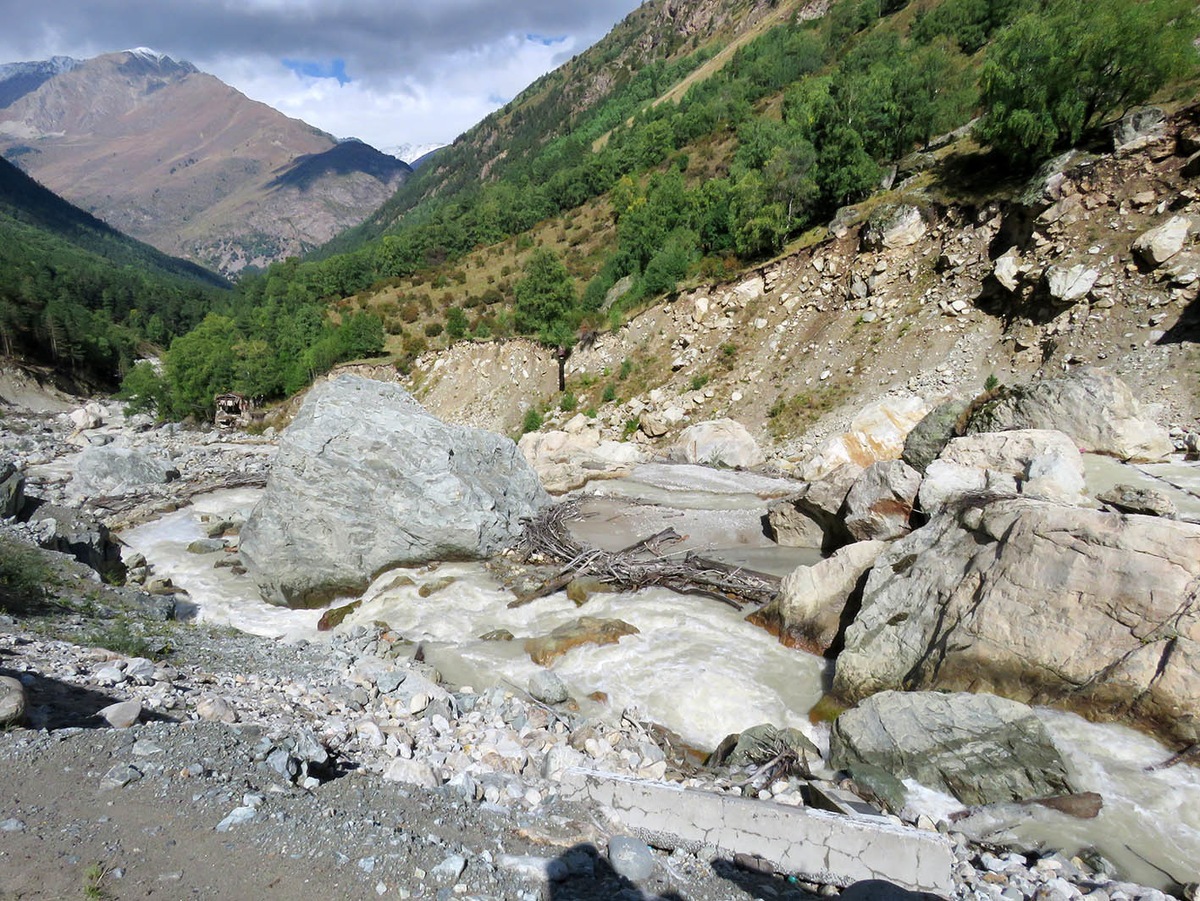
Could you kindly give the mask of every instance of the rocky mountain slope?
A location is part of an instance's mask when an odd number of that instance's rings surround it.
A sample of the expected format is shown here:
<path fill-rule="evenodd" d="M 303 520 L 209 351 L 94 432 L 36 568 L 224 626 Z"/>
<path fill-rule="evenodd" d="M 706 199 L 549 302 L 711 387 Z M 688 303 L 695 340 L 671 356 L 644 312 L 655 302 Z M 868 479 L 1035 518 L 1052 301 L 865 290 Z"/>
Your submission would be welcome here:
<path fill-rule="evenodd" d="M 124 51 L 61 67 L 34 88 L 23 68 L 7 81 L 15 98 L 0 109 L 0 151 L 52 190 L 118 228 L 163 250 L 230 273 L 308 250 L 357 222 L 393 193 L 412 170 L 398 160 L 362 146 L 349 155 L 327 134 L 252 100 L 188 63 L 146 51 Z"/>
<path fill-rule="evenodd" d="M 731 281 L 697 287 L 650 306 L 623 327 L 574 352 L 566 365 L 573 410 L 554 409 L 556 367 L 551 350 L 522 339 L 499 343 L 463 343 L 417 358 L 410 385 L 436 415 L 514 434 L 531 406 L 544 413 L 549 429 L 586 410 L 601 437 L 665 448 L 688 423 L 729 415 L 748 427 L 781 464 L 807 458 L 826 436 L 847 431 L 860 408 L 882 401 L 894 414 L 917 398 L 925 410 L 947 396 L 974 397 L 991 377 L 1008 385 L 1089 364 L 1109 367 L 1131 383 L 1145 403 L 1159 404 L 1159 418 L 1180 429 L 1195 429 L 1200 405 L 1194 374 L 1198 367 L 1194 224 L 1177 236 L 1177 252 L 1159 266 L 1137 244 L 1145 232 L 1199 214 L 1192 161 L 1197 112 L 1193 107 L 1154 125 L 1128 143 L 1118 134 L 1103 152 L 1061 157 L 1025 186 L 1018 184 L 981 201 L 950 200 L 935 175 L 956 165 L 956 149 L 946 146 L 888 193 L 842 212 L 821 239 Z"/>

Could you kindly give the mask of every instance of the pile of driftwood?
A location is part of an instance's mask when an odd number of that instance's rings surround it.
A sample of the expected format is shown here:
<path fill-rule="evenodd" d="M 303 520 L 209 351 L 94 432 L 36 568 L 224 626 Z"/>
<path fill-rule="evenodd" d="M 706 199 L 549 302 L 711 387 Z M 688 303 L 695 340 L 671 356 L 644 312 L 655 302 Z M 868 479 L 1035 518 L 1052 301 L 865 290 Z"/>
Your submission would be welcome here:
<path fill-rule="evenodd" d="M 702 595 L 724 602 L 740 610 L 746 603 L 765 604 L 777 595 L 781 580 L 777 576 L 730 565 L 689 552 L 681 554 L 665 554 L 664 549 L 684 539 L 671 527 L 618 551 L 610 552 L 581 544 L 571 533 L 568 523 L 579 515 L 579 502 L 569 501 L 546 508 L 526 524 L 522 541 L 527 558 L 537 555 L 560 565 L 558 574 L 536 589 L 520 596 L 507 606 L 518 607 L 565 588 L 573 580 L 584 577 L 626 590 L 636 590 L 653 586 L 664 587 L 679 593 Z"/>

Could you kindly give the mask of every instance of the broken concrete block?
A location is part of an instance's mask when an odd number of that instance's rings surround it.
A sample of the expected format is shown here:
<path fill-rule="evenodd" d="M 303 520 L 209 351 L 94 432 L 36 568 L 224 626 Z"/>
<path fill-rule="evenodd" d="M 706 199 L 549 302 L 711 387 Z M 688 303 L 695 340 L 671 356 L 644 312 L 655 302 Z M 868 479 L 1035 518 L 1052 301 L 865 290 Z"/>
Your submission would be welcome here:
<path fill-rule="evenodd" d="M 907 889 L 950 897 L 954 889 L 950 871 L 955 862 L 952 846 L 945 837 L 874 818 L 845 815 L 660 784 L 572 767 L 562 775 L 561 798 L 604 810 L 639 837 L 657 847 L 695 851 L 708 844 L 728 855 L 753 854 L 771 863 L 777 872 L 824 884 L 847 886 L 862 880 L 885 880 Z"/>

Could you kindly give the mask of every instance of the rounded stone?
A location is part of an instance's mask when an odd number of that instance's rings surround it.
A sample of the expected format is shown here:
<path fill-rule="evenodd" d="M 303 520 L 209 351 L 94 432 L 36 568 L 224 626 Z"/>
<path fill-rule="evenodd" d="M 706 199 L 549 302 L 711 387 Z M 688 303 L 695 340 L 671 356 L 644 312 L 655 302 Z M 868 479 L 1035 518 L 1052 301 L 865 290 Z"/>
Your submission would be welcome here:
<path fill-rule="evenodd" d="M 645 842 L 630 836 L 617 835 L 611 838 L 608 844 L 608 859 L 615 872 L 634 883 L 646 881 L 654 874 L 655 862 L 650 848 Z"/>
<path fill-rule="evenodd" d="M 550 670 L 540 670 L 529 680 L 529 692 L 536 700 L 549 704 L 557 704 L 566 701 L 569 696 L 567 686 L 557 674 Z"/>

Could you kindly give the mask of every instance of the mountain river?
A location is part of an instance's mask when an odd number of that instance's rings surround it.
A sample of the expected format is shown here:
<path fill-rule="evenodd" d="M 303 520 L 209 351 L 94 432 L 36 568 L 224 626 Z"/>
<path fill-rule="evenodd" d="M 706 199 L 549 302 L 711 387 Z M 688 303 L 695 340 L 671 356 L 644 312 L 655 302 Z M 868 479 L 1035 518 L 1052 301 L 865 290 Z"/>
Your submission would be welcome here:
<path fill-rule="evenodd" d="M 541 635 L 582 615 L 625 620 L 640 631 L 613 645 L 579 647 L 555 661 L 554 668 L 579 699 L 603 691 L 614 710 L 632 706 L 699 748 L 712 748 L 724 735 L 764 722 L 801 728 L 825 750 L 829 727 L 810 724 L 807 713 L 829 684 L 829 662 L 785 647 L 725 604 L 660 589 L 592 595 L 581 610 L 561 592 L 514 610 L 506 606 L 513 596 L 481 564 L 449 563 L 405 570 L 415 584 L 391 586 L 397 572 L 383 574 L 362 596 L 365 603 L 345 621 L 350 624 L 383 620 L 408 638 L 425 642 L 426 656 L 452 682 L 480 688 L 505 680 L 523 687 L 536 668 L 522 648 L 523 639 Z M 1142 734 L 1120 726 L 1092 724 L 1075 715 L 1046 709 L 1038 711 L 1064 756 L 1078 789 L 1102 794 L 1105 808 L 1095 820 L 1078 820 L 1041 808 L 1000 807 L 960 824 L 977 838 L 1006 832 L 1072 853 L 1094 845 L 1131 879 L 1150 885 L 1200 881 L 1200 769 L 1179 765 L 1151 774 L 1143 768 L 1169 758 L 1171 751 Z M 672 525 L 688 539 L 674 550 L 700 549 L 725 561 L 781 574 L 819 559 L 814 551 L 779 548 L 761 536 L 760 521 L 769 499 L 785 488 L 774 480 L 717 473 L 681 486 L 678 467 L 640 467 L 634 478 L 594 483 L 579 493 L 587 516 L 577 531 L 582 540 L 613 549 Z M 201 537 L 200 516 L 248 515 L 261 491 L 236 489 L 200 497 L 191 505 L 121 534 L 128 553 L 141 552 L 155 569 L 188 592 L 199 619 L 282 640 L 326 640 L 315 628 L 321 611 L 291 610 L 263 603 L 249 578 L 213 567 L 214 555 L 188 553 L 187 544 Z M 1176 466 L 1145 474 L 1145 482 L 1162 488 L 1168 479 L 1184 516 L 1200 515 L 1200 501 L 1186 492 L 1200 487 L 1200 467 Z M 939 819 L 962 807 L 952 798 L 910 783 L 910 807 Z M 1088 476 L 1094 489 L 1113 480 L 1131 481 L 1127 466 L 1114 471 L 1108 461 L 1089 459 Z M 453 576 L 453 583 L 424 599 L 418 593 L 422 583 Z M 477 637 L 493 629 L 508 629 L 515 641 L 482 641 Z"/>

